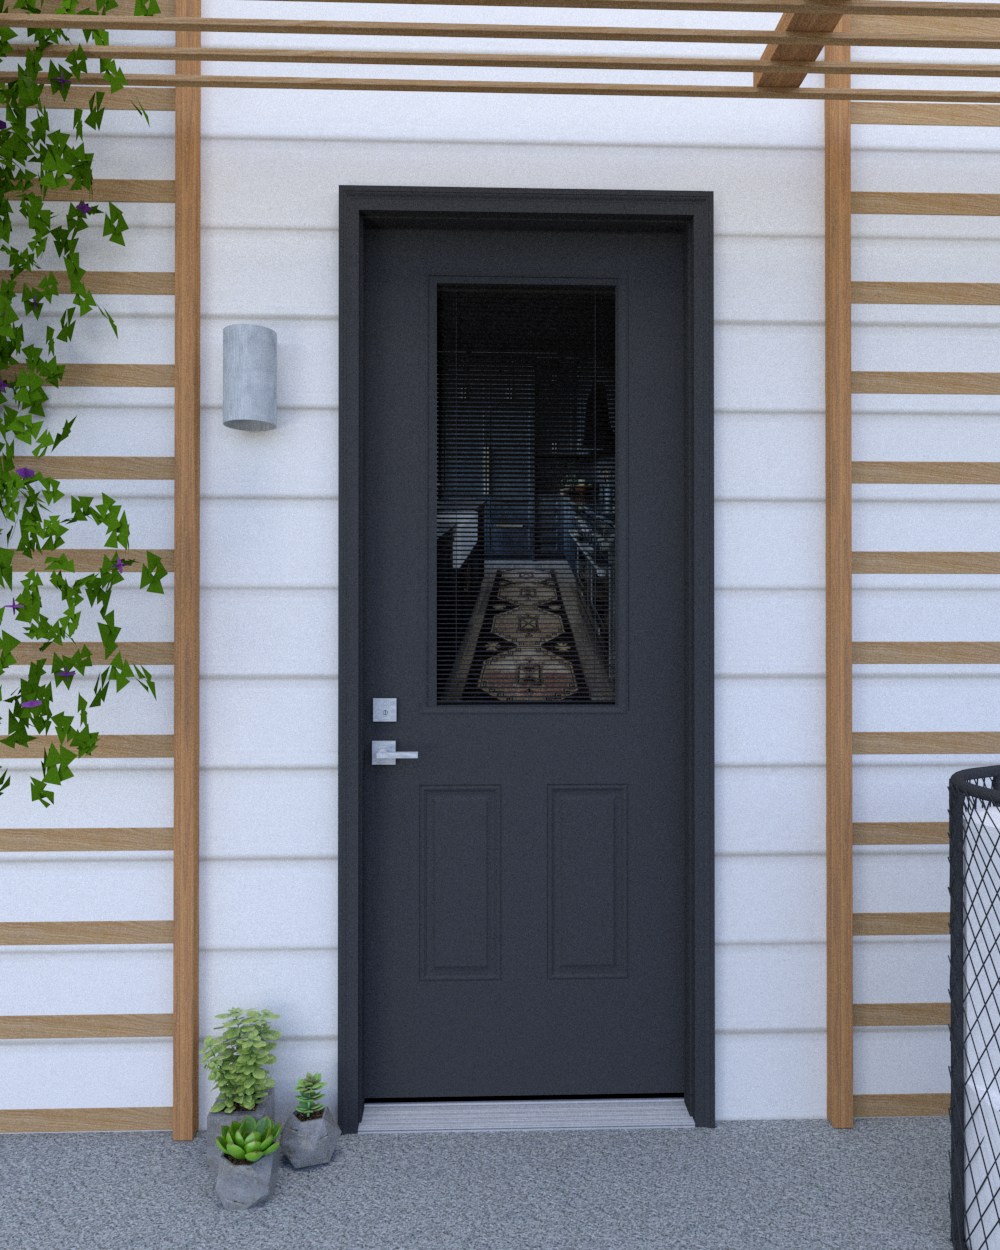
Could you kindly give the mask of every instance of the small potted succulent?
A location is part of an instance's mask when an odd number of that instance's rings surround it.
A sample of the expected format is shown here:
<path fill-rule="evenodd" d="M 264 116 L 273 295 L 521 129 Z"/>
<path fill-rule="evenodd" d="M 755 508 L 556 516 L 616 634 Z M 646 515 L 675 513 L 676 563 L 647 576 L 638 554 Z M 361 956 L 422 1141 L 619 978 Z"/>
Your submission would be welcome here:
<path fill-rule="evenodd" d="M 216 1196 L 225 1210 L 244 1210 L 266 1203 L 274 1192 L 277 1170 L 275 1163 L 280 1142 L 280 1127 L 266 1116 L 256 1120 L 252 1117 L 246 1117 L 242 1120 L 226 1124 L 216 1142 L 220 1155 L 215 1190 Z"/>
<path fill-rule="evenodd" d="M 321 1081 L 321 1074 L 308 1074 L 296 1083 L 297 1105 L 283 1126 L 282 1139 L 283 1153 L 292 1167 L 298 1169 L 311 1167 L 330 1162 L 340 1130 L 329 1109 L 320 1101 L 321 1092 L 327 1083 Z"/>
<path fill-rule="evenodd" d="M 275 1062 L 273 1047 L 281 1034 L 268 1023 L 280 1017 L 272 1012 L 234 1008 L 215 1017 L 225 1022 L 215 1030 L 222 1030 L 222 1036 L 205 1038 L 201 1058 L 218 1095 L 208 1115 L 208 1164 L 210 1169 L 216 1167 L 219 1156 L 214 1143 L 225 1125 L 248 1116 L 273 1118 L 275 1114 L 273 1089 L 274 1081 L 263 1066 Z"/>

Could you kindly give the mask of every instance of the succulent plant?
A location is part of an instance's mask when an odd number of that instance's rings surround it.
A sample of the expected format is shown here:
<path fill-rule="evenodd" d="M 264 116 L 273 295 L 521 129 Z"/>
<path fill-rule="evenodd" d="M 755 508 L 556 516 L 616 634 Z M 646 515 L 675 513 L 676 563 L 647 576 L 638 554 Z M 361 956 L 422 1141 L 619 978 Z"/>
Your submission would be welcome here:
<path fill-rule="evenodd" d="M 320 1100 L 321 1090 L 325 1088 L 327 1083 L 322 1081 L 320 1073 L 308 1074 L 299 1080 L 295 1087 L 298 1098 L 295 1110 L 298 1117 L 304 1120 L 317 1116 L 325 1110 L 325 1106 Z"/>
<path fill-rule="evenodd" d="M 267 1155 L 274 1153 L 279 1148 L 280 1126 L 266 1117 L 256 1120 L 249 1116 L 240 1121 L 235 1121 L 224 1126 L 221 1135 L 216 1139 L 219 1149 L 234 1162 L 252 1164 Z"/>
<path fill-rule="evenodd" d="M 231 1113 L 237 1110 L 253 1110 L 275 1084 L 262 1065 L 274 1063 L 273 1044 L 281 1035 L 268 1022 L 279 1018 L 277 1014 L 264 1010 L 246 1010 L 234 1008 L 216 1017 L 226 1023 L 215 1028 L 224 1030 L 222 1036 L 205 1038 L 201 1057 L 211 1081 L 216 1087 L 218 1097 L 210 1111 Z"/>

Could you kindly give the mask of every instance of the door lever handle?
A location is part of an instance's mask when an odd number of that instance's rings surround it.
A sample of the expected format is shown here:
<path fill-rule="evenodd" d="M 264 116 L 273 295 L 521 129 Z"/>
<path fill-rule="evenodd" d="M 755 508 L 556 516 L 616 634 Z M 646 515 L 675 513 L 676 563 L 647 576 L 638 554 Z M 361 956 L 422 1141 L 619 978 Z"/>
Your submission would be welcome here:
<path fill-rule="evenodd" d="M 372 741 L 372 765 L 394 765 L 398 759 L 418 759 L 418 752 L 396 751 L 396 741 Z"/>

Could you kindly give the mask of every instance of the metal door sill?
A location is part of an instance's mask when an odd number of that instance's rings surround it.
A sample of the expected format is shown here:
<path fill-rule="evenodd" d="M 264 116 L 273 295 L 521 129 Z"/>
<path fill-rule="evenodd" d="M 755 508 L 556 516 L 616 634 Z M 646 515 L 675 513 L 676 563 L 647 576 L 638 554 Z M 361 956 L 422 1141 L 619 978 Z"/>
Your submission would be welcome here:
<path fill-rule="evenodd" d="M 654 1098 L 517 1100 L 366 1103 L 358 1133 L 480 1132 L 687 1128 L 695 1126 L 682 1097 Z"/>

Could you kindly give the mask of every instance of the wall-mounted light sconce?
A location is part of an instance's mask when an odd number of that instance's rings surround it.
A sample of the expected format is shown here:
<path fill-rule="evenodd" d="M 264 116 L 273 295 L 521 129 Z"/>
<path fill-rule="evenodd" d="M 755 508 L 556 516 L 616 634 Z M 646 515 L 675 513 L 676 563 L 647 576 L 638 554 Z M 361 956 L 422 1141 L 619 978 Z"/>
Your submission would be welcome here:
<path fill-rule="evenodd" d="M 223 422 L 226 427 L 255 432 L 274 429 L 276 424 L 277 334 L 269 328 L 250 324 L 233 324 L 223 328 Z"/>

